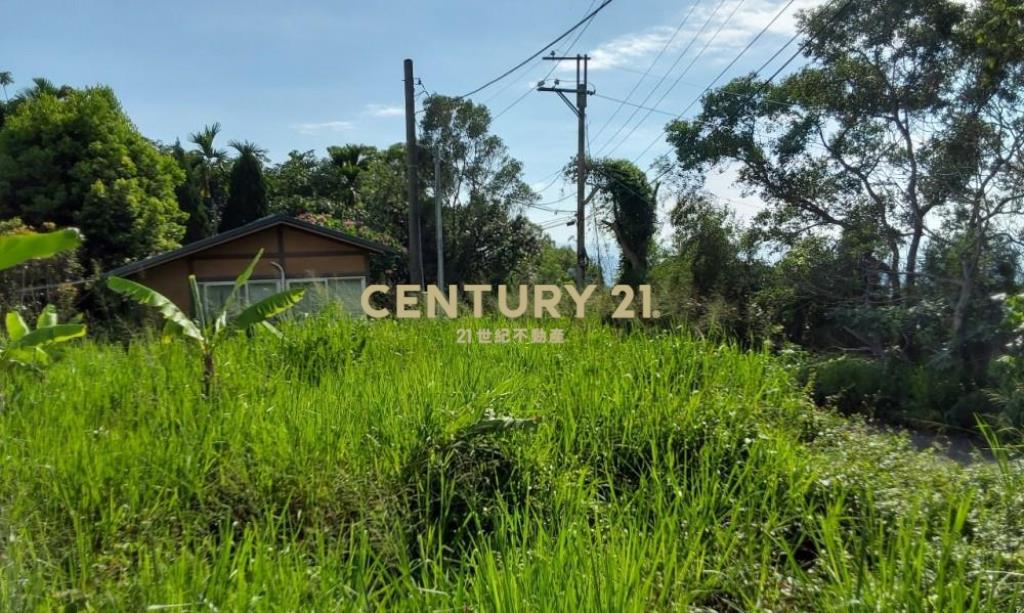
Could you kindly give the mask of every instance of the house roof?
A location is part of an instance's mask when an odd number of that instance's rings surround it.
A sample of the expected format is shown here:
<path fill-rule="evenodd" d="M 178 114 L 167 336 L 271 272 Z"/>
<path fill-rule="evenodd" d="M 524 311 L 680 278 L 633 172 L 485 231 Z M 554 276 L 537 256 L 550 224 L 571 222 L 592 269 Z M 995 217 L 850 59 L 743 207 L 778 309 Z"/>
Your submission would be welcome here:
<path fill-rule="evenodd" d="M 285 214 L 277 214 L 264 217 L 241 226 L 188 244 L 180 248 L 162 253 L 124 265 L 108 272 L 107 275 L 122 276 L 133 274 L 158 265 L 181 258 L 277 225 L 285 225 L 313 233 L 338 241 L 357 246 L 372 252 L 380 254 L 394 252 L 391 248 L 371 240 L 364 239 L 322 226 L 310 223 Z"/>

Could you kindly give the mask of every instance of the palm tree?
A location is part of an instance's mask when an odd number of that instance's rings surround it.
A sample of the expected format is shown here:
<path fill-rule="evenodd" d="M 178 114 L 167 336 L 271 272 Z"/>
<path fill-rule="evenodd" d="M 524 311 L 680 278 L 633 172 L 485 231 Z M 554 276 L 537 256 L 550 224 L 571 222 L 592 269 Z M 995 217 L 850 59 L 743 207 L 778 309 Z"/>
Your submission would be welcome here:
<path fill-rule="evenodd" d="M 369 166 L 375 149 L 365 145 L 352 144 L 341 146 L 333 146 L 326 148 L 332 165 L 340 171 L 344 190 L 344 204 L 353 205 L 357 198 L 358 181 L 361 175 Z"/>
<path fill-rule="evenodd" d="M 10 101 L 7 93 L 6 86 L 10 85 L 14 83 L 11 72 L 7 71 L 2 71 L 0 74 L 0 88 L 2 88 L 6 103 Z"/>
<path fill-rule="evenodd" d="M 250 141 L 240 141 L 234 140 L 229 142 L 229 146 L 233 148 L 238 152 L 239 156 L 251 156 L 257 158 L 262 163 L 267 163 L 267 150 Z"/>
<path fill-rule="evenodd" d="M 48 79 L 40 77 L 32 78 L 33 86 L 27 88 L 21 92 L 20 97 L 27 99 L 33 99 L 38 98 L 44 95 L 51 95 L 58 98 L 62 92 L 63 88 L 58 88 L 53 82 Z"/>
<path fill-rule="evenodd" d="M 189 141 L 196 145 L 200 158 L 198 166 L 200 174 L 200 189 L 202 201 L 207 208 L 207 214 L 212 218 L 216 217 L 217 207 L 213 197 L 213 178 L 216 167 L 228 157 L 225 150 L 216 148 L 214 142 L 221 129 L 219 121 L 206 126 L 198 132 L 190 134 Z"/>
<path fill-rule="evenodd" d="M 265 150 L 250 142 L 231 141 L 230 146 L 237 150 L 239 154 L 233 162 L 230 175 L 229 194 L 225 204 L 220 222 L 220 230 L 225 231 L 255 220 L 268 214 L 269 206 L 266 181 L 263 174 L 263 164 L 266 159 Z"/>

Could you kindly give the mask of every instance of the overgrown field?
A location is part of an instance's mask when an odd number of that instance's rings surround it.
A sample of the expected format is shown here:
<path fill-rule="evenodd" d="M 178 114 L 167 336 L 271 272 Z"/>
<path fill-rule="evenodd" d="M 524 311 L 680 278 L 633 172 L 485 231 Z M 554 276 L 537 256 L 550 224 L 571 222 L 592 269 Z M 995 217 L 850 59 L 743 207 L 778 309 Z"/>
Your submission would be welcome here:
<path fill-rule="evenodd" d="M 0 610 L 346 610 L 350 609 L 620 611 L 711 609 L 1015 610 L 1024 607 L 1024 471 L 1012 459 L 965 468 L 814 408 L 780 358 L 690 338 L 681 332 L 629 333 L 589 323 L 569 326 L 564 344 L 457 345 L 456 328 L 502 326 L 501 322 L 354 322 L 326 317 L 286 328 L 287 339 L 237 337 L 220 350 L 217 386 L 211 399 L 202 398 L 199 357 L 183 342 L 83 343 L 43 374 L 22 373 L 6 381 L 0 428 Z"/>

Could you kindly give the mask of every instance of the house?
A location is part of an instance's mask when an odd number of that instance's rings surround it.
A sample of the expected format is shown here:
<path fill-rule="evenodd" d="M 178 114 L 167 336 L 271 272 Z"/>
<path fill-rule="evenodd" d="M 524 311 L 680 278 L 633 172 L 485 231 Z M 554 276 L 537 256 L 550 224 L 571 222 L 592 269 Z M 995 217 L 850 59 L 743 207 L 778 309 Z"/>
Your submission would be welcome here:
<path fill-rule="evenodd" d="M 186 312 L 194 312 L 188 282 L 189 275 L 195 275 L 201 299 L 209 309 L 219 309 L 230 294 L 234 281 L 261 248 L 265 252 L 240 296 L 242 303 L 251 304 L 286 288 L 307 288 L 303 300 L 295 309 L 307 312 L 314 310 L 325 300 L 340 300 L 349 310 L 360 311 L 360 295 L 368 280 L 371 257 L 391 251 L 381 244 L 285 215 L 271 215 L 242 226 L 118 268 L 108 273 L 145 284 L 167 297 Z"/>

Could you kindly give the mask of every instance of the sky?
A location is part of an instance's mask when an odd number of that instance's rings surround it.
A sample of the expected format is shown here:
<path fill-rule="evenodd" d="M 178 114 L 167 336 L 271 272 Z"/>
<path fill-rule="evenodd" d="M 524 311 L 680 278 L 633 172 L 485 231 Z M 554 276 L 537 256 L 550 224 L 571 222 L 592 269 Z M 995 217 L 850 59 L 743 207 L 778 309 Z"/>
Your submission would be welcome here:
<path fill-rule="evenodd" d="M 260 0 L 177 1 L 173 2 L 0 0 L 7 29 L 0 39 L 0 69 L 12 72 L 15 91 L 37 77 L 72 86 L 111 85 L 131 119 L 147 137 L 169 143 L 216 121 L 222 125 L 222 145 L 233 139 L 253 141 L 268 150 L 271 160 L 282 161 L 291 150 L 324 152 L 328 145 L 355 143 L 384 146 L 404 140 L 402 61 L 410 57 L 426 91 L 449 95 L 464 95 L 527 58 L 585 16 L 600 0 L 458 0 L 354 2 L 319 0 L 286 3 Z M 588 99 L 590 154 L 634 159 L 643 169 L 669 149 L 663 138 L 664 124 L 675 116 L 692 117 L 699 109 L 696 98 L 777 13 L 782 15 L 716 84 L 759 68 L 795 32 L 797 10 L 820 4 L 814 0 L 612 0 L 576 39 L 576 31 L 553 48 L 560 54 L 591 54 L 589 78 L 598 95 Z M 555 63 L 539 59 L 471 98 L 493 110 L 492 131 L 502 137 L 548 208 L 568 212 L 574 205 L 574 188 L 552 179 L 576 149 L 576 119 L 555 94 L 532 91 Z M 749 218 L 761 205 L 755 197 L 744 197 L 729 172 L 711 177 L 707 189 L 736 208 L 739 218 Z M 573 227 L 559 226 L 548 231 L 562 245 L 576 235 Z M 567 215 L 531 209 L 528 216 L 540 224 Z M 796 42 L 765 70 L 769 75 L 795 51 Z M 564 63 L 551 77 L 574 78 L 575 67 Z M 657 109 L 651 113 L 599 96 L 606 96 Z M 590 243 L 589 250 L 613 251 L 606 236 L 602 244 Z"/>

